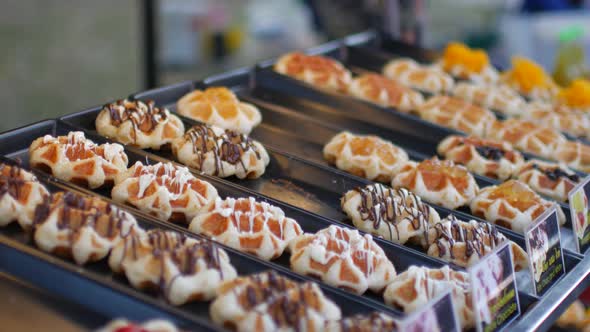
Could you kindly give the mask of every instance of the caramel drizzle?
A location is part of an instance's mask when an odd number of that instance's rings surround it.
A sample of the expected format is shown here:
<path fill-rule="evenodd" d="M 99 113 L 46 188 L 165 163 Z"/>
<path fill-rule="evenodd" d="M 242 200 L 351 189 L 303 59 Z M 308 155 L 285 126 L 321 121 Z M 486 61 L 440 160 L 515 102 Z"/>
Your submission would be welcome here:
<path fill-rule="evenodd" d="M 423 227 L 425 238 L 427 235 L 427 225 L 430 218 L 430 207 L 426 204 L 422 203 L 420 198 L 409 191 L 397 189 L 388 189 L 380 185 L 373 185 L 362 188 L 355 189 L 361 196 L 361 204 L 359 207 L 359 212 L 362 220 L 373 222 L 373 227 L 376 231 L 383 221 L 387 225 L 391 239 L 393 239 L 393 229 L 395 229 L 398 241 L 400 237 L 398 227 L 399 219 L 404 213 L 412 217 L 410 222 L 415 231 Z M 408 198 L 410 198 L 410 204 L 408 204 Z"/>
<path fill-rule="evenodd" d="M 119 127 L 123 123 L 128 121 L 132 123 L 133 131 L 132 135 L 135 143 L 137 140 L 137 130 L 138 130 L 148 133 L 154 130 L 158 124 L 163 123 L 167 120 L 169 114 L 167 110 L 156 107 L 154 101 L 150 100 L 145 103 L 138 100 L 133 101 L 123 100 L 119 100 L 114 103 L 105 105 L 103 109 L 105 109 L 109 111 L 111 122 L 114 126 Z M 123 108 L 122 113 L 120 110 L 121 106 Z"/>
<path fill-rule="evenodd" d="M 443 257 L 446 253 L 448 249 L 451 259 L 455 259 L 453 248 L 456 243 L 465 243 L 466 247 L 465 258 L 470 258 L 473 254 L 477 254 L 479 258 L 486 254 L 485 249 L 486 245 L 484 240 L 489 239 L 492 249 L 503 241 L 503 237 L 494 225 L 487 223 L 477 223 L 477 225 L 471 224 L 468 226 L 472 229 L 465 228 L 453 215 L 449 216 L 450 223 L 450 227 L 446 227 L 447 223 L 443 222 L 437 223 L 434 227 L 437 233 L 436 242 L 439 252 L 439 257 Z M 442 240 L 446 240 L 447 244 Z"/>
<path fill-rule="evenodd" d="M 0 164 L 0 198 L 6 194 L 8 194 L 18 200 L 21 195 L 21 187 L 30 182 L 33 182 L 24 179 L 21 177 L 21 173 L 22 169 L 16 166 L 11 166 L 4 164 Z M 5 168 L 9 168 L 9 176 L 3 175 Z"/>
<path fill-rule="evenodd" d="M 123 233 L 125 224 L 131 222 L 126 217 L 122 210 L 116 208 L 110 204 L 106 204 L 106 210 L 102 211 L 95 207 L 91 198 L 86 197 L 69 192 L 65 192 L 62 197 L 58 196 L 59 193 L 53 194 L 51 198 L 38 205 L 35 210 L 34 217 L 32 224 L 34 230 L 45 221 L 54 210 L 61 207 L 60 214 L 57 221 L 57 228 L 60 230 L 69 229 L 68 240 L 70 248 L 74 243 L 79 230 L 85 227 L 90 227 L 96 230 L 97 223 L 101 216 L 108 215 L 106 231 L 106 235 L 99 234 L 100 236 L 111 239 L 118 234 L 122 239 L 133 233 L 134 227 L 129 227 L 127 233 Z M 82 211 L 81 220 L 80 224 L 74 224 L 72 213 L 75 211 Z"/>
<path fill-rule="evenodd" d="M 532 166 L 532 168 L 538 170 L 548 177 L 549 179 L 553 181 L 557 181 L 561 179 L 561 178 L 565 178 L 573 182 L 577 183 L 581 180 L 580 179 L 579 175 L 575 174 L 576 173 L 570 174 L 568 173 L 562 169 L 558 167 L 552 169 L 548 168 L 544 168 L 535 163 Z"/>
<path fill-rule="evenodd" d="M 204 155 L 212 151 L 215 158 L 215 171 L 214 175 L 219 175 L 223 168 L 222 161 L 235 165 L 239 163 L 245 171 L 246 167 L 242 160 L 242 156 L 246 151 L 250 150 L 254 151 L 257 159 L 260 160 L 261 158 L 259 151 L 248 136 L 229 130 L 225 130 L 224 134 L 220 135 L 216 135 L 212 129 L 208 125 L 200 124 L 194 126 L 187 131 L 184 137 L 192 142 L 194 155 L 195 153 L 199 159 L 199 169 L 203 169 L 203 164 L 205 160 Z"/>

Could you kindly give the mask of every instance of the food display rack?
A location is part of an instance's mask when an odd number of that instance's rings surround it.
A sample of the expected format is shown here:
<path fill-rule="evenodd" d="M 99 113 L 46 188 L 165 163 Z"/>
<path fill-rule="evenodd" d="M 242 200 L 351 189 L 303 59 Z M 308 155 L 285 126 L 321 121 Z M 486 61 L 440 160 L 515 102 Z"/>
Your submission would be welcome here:
<path fill-rule="evenodd" d="M 354 227 L 340 208 L 340 197 L 348 190 L 369 184 L 368 180 L 343 172 L 327 164 L 323 158 L 322 147 L 333 136 L 344 129 L 363 134 L 376 134 L 405 149 L 412 160 L 422 160 L 436 154 L 436 145 L 447 135 L 461 133 L 422 120 L 417 117 L 340 95 L 317 90 L 306 84 L 273 72 L 271 66 L 276 59 L 270 59 L 253 66 L 209 77 L 201 81 L 190 81 L 132 94 L 129 98 L 154 100 L 158 106 L 164 106 L 175 112 L 177 99 L 194 89 L 212 86 L 225 86 L 233 90 L 241 100 L 255 104 L 262 113 L 263 121 L 250 135 L 265 145 L 271 160 L 260 179 L 242 180 L 232 177 L 224 179 L 204 175 L 192 170 L 196 177 L 207 181 L 216 187 L 221 197 L 254 197 L 280 207 L 286 215 L 298 221 L 304 231 L 314 232 L 334 224 L 350 228 Z M 187 329 L 223 330 L 211 322 L 208 313 L 208 303 L 195 303 L 174 307 L 155 295 L 137 291 L 121 278 L 113 275 L 103 262 L 78 267 L 73 262 L 44 253 L 33 245 L 31 240 L 14 225 L 0 229 L 0 263 L 2 270 L 74 302 L 79 303 L 107 317 L 124 316 L 135 321 L 158 317 L 166 318 Z M 518 286 L 522 316 L 508 326 L 510 330 L 547 330 L 557 318 L 590 284 L 590 255 L 579 255 L 566 245 L 563 252 L 567 274 L 542 297 L 535 296 L 530 288 Z M 433 61 L 437 53 L 381 38 L 371 31 L 324 44 L 306 52 L 336 57 L 354 72 L 379 71 L 384 62 L 397 56 L 408 56 L 420 61 Z M 63 135 L 78 129 L 96 143 L 111 142 L 97 134 L 93 123 L 101 107 L 94 107 L 53 120 L 47 120 L 0 134 L 0 154 L 3 162 L 19 162 L 28 169 L 28 148 L 33 140 L 46 134 Z M 231 261 L 240 275 L 249 274 L 271 269 L 296 280 L 314 280 L 320 285 L 324 293 L 341 307 L 344 316 L 378 310 L 400 318 L 404 313 L 384 304 L 381 296 L 369 293 L 358 296 L 327 285 L 316 279 L 296 274 L 289 269 L 288 254 L 269 262 L 221 245 L 228 252 Z M 376 238 L 377 242 L 400 273 L 411 265 L 439 267 L 448 263 L 426 255 L 419 249 Z M 37 170 L 32 170 L 51 191 L 66 190 L 98 196 L 110 201 L 109 191 L 91 190 L 55 178 Z M 174 160 L 170 152 L 138 149 L 125 146 L 130 166 L 136 161 L 151 163 Z M 174 230 L 201 239 L 183 227 L 159 220 L 125 204 L 143 227 Z M 452 213 L 462 220 L 477 219 L 467 209 L 453 211 L 431 204 L 442 217 Z M 524 248 L 524 237 L 510 230 L 498 227 L 504 235 Z M 480 186 L 494 185 L 497 181 L 482 176 L 474 176 Z M 569 222 L 561 229 L 572 228 L 568 207 L 562 205 Z M 197 122 L 179 115 L 187 128 Z"/>

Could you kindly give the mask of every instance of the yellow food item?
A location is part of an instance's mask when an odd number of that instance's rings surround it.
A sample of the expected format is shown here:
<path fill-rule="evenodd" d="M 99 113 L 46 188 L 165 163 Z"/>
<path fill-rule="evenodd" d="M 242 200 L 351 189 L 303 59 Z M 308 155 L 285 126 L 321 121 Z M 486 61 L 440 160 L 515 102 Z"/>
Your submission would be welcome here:
<path fill-rule="evenodd" d="M 485 67 L 489 65 L 489 59 L 487 54 L 484 50 L 478 49 L 472 49 L 462 43 L 454 42 L 450 42 L 447 46 L 444 52 L 443 59 L 443 66 L 445 71 L 451 71 L 451 69 L 457 66 L 463 67 L 467 71 L 471 73 L 481 73 Z"/>
<path fill-rule="evenodd" d="M 513 57 L 512 62 L 512 69 L 506 73 L 506 79 L 510 82 L 514 83 L 519 86 L 521 91 L 527 93 L 536 88 L 544 88 L 553 86 L 554 84 L 551 78 L 540 65 L 531 60 L 521 57 Z"/>
<path fill-rule="evenodd" d="M 585 79 L 576 79 L 571 83 L 569 87 L 562 89 L 558 95 L 558 99 L 560 103 L 571 108 L 576 109 L 584 110 L 586 109 L 590 110 L 590 81 Z"/>

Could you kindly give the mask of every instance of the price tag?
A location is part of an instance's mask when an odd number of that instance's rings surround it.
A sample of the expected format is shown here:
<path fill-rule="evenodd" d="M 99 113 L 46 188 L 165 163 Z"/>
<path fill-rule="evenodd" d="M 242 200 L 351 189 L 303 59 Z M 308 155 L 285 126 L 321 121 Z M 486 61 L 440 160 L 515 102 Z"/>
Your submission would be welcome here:
<path fill-rule="evenodd" d="M 573 188 L 568 195 L 573 230 L 576 240 L 576 250 L 583 255 L 590 246 L 590 228 L 588 225 L 590 221 L 590 217 L 589 215 L 590 211 L 588 202 L 590 197 L 590 176 L 588 176 L 580 183 Z"/>
<path fill-rule="evenodd" d="M 534 287 L 533 287 L 535 295 L 542 296 L 558 280 L 565 274 L 565 268 L 562 251 L 558 217 L 556 208 L 552 207 L 536 219 L 525 231 L 525 239 L 529 261 L 529 265 Z"/>
<path fill-rule="evenodd" d="M 476 324 L 476 330 L 479 332 L 488 332 L 499 331 L 520 316 L 520 312 L 519 301 L 510 245 L 507 240 L 493 251 L 485 256 L 478 262 L 469 269 L 470 281 L 472 289 L 472 299 Z"/>
<path fill-rule="evenodd" d="M 402 320 L 398 321 L 399 331 L 415 332 L 430 331 L 448 331 L 459 332 L 461 329 L 456 310 L 454 306 L 452 296 L 450 290 L 432 300 L 418 310 L 412 313 Z"/>

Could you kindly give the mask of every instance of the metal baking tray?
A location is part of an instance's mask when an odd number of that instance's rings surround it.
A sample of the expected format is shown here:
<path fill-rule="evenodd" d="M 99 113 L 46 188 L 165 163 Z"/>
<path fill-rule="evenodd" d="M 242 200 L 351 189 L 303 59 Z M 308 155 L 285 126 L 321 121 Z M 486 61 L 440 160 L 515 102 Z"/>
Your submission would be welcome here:
<path fill-rule="evenodd" d="M 195 302 L 177 307 L 171 305 L 156 295 L 145 293 L 134 289 L 126 282 L 124 277 L 118 276 L 111 272 L 106 261 L 79 266 L 71 261 L 48 254 L 35 247 L 29 236 L 20 229 L 18 225 L 13 224 L 8 227 L 0 229 L 0 245 L 6 248 L 0 256 L 6 271 L 77 302 L 86 304 L 109 317 L 125 317 L 139 321 L 157 317 L 164 317 L 186 328 L 205 330 L 224 330 L 211 322 L 209 316 L 209 302 Z M 344 316 L 370 312 L 376 310 L 384 311 L 395 317 L 404 315 L 394 308 L 382 305 L 375 306 L 361 297 L 347 293 L 339 289 L 319 283 L 324 293 L 341 307 Z M 273 263 L 266 262 L 221 245 L 228 254 L 232 263 L 240 275 L 247 275 L 273 269 L 290 278 L 299 281 L 306 281 L 312 279 L 297 274 Z M 158 220 L 134 209 L 113 202 L 105 197 L 109 201 L 124 208 L 135 216 L 141 226 L 146 229 L 159 228 L 177 231 L 192 237 L 203 238 L 177 225 Z M 50 191 L 70 191 L 93 195 L 97 195 L 90 191 L 48 176 L 37 170 L 32 170 Z M 63 283 L 55 284 L 56 277 L 68 281 L 68 287 L 64 289 Z M 0 159 L 10 164 L 11 160 Z M 89 297 L 89 292 L 95 296 Z M 150 305 L 158 307 L 155 310 Z M 25 159 L 22 166 L 26 166 Z M 103 305 L 109 303 L 108 308 Z"/>
<path fill-rule="evenodd" d="M 28 147 L 35 138 L 46 134 L 57 135 L 63 135 L 71 131 L 80 129 L 59 121 L 45 121 L 4 134 L 0 134 L 0 154 L 15 159 L 20 159 L 26 167 L 28 163 Z M 244 197 L 251 196 L 260 201 L 266 201 L 281 208 L 287 215 L 298 221 L 304 231 L 309 232 L 314 232 L 327 227 L 335 222 L 310 213 L 303 210 L 268 198 L 245 188 L 241 188 L 221 179 L 195 174 L 196 176 L 209 182 L 216 187 L 221 197 Z M 381 239 L 376 240 L 399 272 L 406 270 L 410 265 L 421 265 L 433 267 L 439 267 L 446 264 L 438 259 L 429 257 L 413 250 Z M 354 295 L 324 284 L 318 281 L 323 287 L 343 296 L 355 298 L 357 303 L 363 303 L 366 308 L 388 312 L 395 316 L 401 316 L 401 312 L 384 304 L 381 296 L 368 292 L 361 297 Z M 137 149 L 126 147 L 126 151 L 130 166 L 137 161 L 152 163 L 166 160 L 162 158 Z M 288 254 L 286 253 L 278 259 L 263 263 L 285 273 L 294 273 L 289 270 Z M 73 184 L 59 181 L 78 191 L 90 193 L 109 199 L 110 195 L 109 190 L 100 189 L 91 191 Z M 538 298 L 522 293 L 521 304 L 523 309 L 535 302 Z M 87 131 L 86 136 L 97 143 L 108 142 L 106 139 Z M 134 207 L 125 205 L 126 209 L 146 218 L 153 219 Z M 188 232 L 185 228 L 164 222 L 159 222 L 170 227 Z M 280 163 L 276 159 L 270 163 Z M 11 144 L 5 144 L 10 140 Z M 252 255 L 252 260 L 256 260 Z"/>

